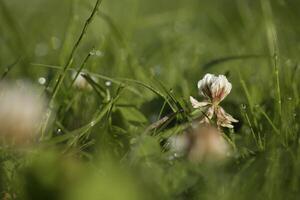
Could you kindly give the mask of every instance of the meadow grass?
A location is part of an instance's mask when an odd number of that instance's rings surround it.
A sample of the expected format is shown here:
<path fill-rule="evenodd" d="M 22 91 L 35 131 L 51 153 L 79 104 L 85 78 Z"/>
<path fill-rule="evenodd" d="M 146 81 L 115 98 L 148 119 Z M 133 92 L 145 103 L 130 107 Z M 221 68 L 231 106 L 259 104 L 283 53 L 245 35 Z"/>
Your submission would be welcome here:
<path fill-rule="evenodd" d="M 289 0 L 236 0 L 232 1 L 220 0 L 201 1 L 193 0 L 125 0 L 121 1 L 81 0 L 26 0 L 1 0 L 0 5 L 0 84 L 24 80 L 32 82 L 48 100 L 38 138 L 30 147 L 1 144 L 0 153 L 0 199 L 146 199 L 298 199 L 300 195 L 299 82 L 299 16 L 300 2 Z M 232 91 L 220 105 L 238 121 L 233 129 L 223 129 L 225 138 L 233 149 L 231 157 L 224 163 L 194 163 L 171 151 L 167 141 L 169 137 L 180 134 L 192 125 L 192 121 L 201 114 L 193 109 L 189 101 L 189 95 L 202 99 L 198 96 L 197 82 L 207 73 L 224 74 L 232 84 Z M 88 88 L 76 88 L 76 80 L 80 76 L 87 82 Z M 47 79 L 45 84 L 38 83 L 40 77 Z"/>

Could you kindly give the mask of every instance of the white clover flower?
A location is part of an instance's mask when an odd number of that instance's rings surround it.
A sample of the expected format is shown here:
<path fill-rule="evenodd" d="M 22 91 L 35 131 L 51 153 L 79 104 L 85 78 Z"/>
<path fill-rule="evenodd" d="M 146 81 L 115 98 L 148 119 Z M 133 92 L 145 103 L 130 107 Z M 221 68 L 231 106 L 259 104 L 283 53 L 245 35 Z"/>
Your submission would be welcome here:
<path fill-rule="evenodd" d="M 76 76 L 77 72 L 74 72 L 72 75 L 73 80 L 75 78 L 76 78 L 74 82 L 73 86 L 81 90 L 86 90 L 91 91 L 92 89 L 92 87 L 87 80 L 82 76 L 86 74 L 87 73 L 81 72 L 79 73 L 77 77 Z M 93 81 L 98 82 L 97 78 L 93 76 L 91 76 L 92 80 L 95 80 Z"/>
<path fill-rule="evenodd" d="M 212 74 L 206 74 L 203 79 L 198 82 L 199 94 L 204 97 L 204 101 L 200 102 L 191 96 L 190 97 L 190 102 L 194 108 L 199 109 L 207 108 L 205 115 L 206 115 L 202 121 L 201 119 L 201 123 L 209 123 L 209 120 L 213 118 L 214 114 L 216 115 L 217 123 L 218 126 L 233 128 L 232 122 L 238 122 L 238 120 L 234 119 L 232 116 L 225 112 L 223 108 L 219 104 L 230 92 L 232 88 L 231 84 L 224 75 L 220 75 L 216 76 Z"/>
<path fill-rule="evenodd" d="M 211 126 L 204 126 L 198 128 L 192 132 L 192 145 L 188 153 L 188 157 L 190 161 L 197 162 L 207 161 L 210 162 L 223 161 L 227 159 L 231 154 L 231 149 L 229 145 L 225 139 L 223 137 L 221 133 L 219 130 Z"/>
<path fill-rule="evenodd" d="M 11 144 L 24 144 L 36 138 L 38 131 L 39 126 L 41 122 L 45 110 L 46 104 L 45 99 L 41 96 L 41 92 L 31 85 L 27 83 L 22 82 L 21 84 L 17 84 L 1 83 L 0 88 L 0 142 L 5 142 L 6 145 Z"/>
<path fill-rule="evenodd" d="M 185 155 L 190 161 L 195 162 L 214 162 L 225 161 L 231 154 L 231 149 L 229 145 L 222 135 L 220 131 L 214 127 L 209 125 L 199 125 L 196 127 L 191 128 L 179 135 L 173 136 L 169 139 L 170 148 L 172 152 L 174 152 L 179 155 Z"/>
<path fill-rule="evenodd" d="M 92 89 L 89 87 L 91 87 L 84 77 L 81 76 L 85 74 L 82 72 L 79 73 L 77 77 L 76 78 L 77 73 L 75 71 L 72 75 L 72 78 L 75 79 L 74 82 L 74 87 L 78 88 L 79 89 Z"/>

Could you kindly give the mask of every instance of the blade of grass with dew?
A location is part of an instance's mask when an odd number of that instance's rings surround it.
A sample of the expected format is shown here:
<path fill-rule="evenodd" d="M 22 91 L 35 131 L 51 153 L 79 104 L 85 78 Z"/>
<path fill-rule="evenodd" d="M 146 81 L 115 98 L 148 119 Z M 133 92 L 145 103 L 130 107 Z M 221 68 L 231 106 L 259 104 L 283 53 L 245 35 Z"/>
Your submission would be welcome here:
<path fill-rule="evenodd" d="M 71 82 L 70 87 L 69 85 L 69 89 L 71 88 L 78 77 L 82 71 L 89 59 L 91 55 L 91 52 L 89 52 L 88 55 L 87 55 L 78 69 L 72 81 Z"/>
<path fill-rule="evenodd" d="M 266 32 L 266 36 L 268 41 L 269 52 L 273 59 L 272 58 L 274 72 L 275 78 L 276 90 L 277 94 L 276 99 L 276 103 L 278 106 L 277 111 L 278 109 L 279 119 L 281 123 L 282 121 L 282 106 L 280 85 L 279 76 L 278 59 L 279 53 L 278 38 L 274 21 L 273 17 L 272 8 L 269 0 L 261 0 L 261 2 L 262 12 L 264 16 Z"/>
<path fill-rule="evenodd" d="M 66 64 L 63 68 L 57 80 L 52 93 L 50 101 L 50 106 L 52 102 L 53 103 L 61 85 L 66 75 L 68 69 L 72 64 L 74 56 L 87 31 L 94 18 L 94 17 L 97 12 L 102 1 L 103 0 L 97 0 L 95 5 L 90 16 L 89 17 L 86 21 L 80 35 L 75 44 L 73 47 L 68 59 L 67 60 Z"/>
<path fill-rule="evenodd" d="M 106 93 L 106 91 L 104 87 L 99 84 L 95 81 L 93 79 L 90 75 L 86 74 L 82 74 L 81 76 L 87 81 L 89 85 L 91 85 L 94 90 L 102 100 L 105 99 Z"/>
<path fill-rule="evenodd" d="M 113 83 L 120 85 L 121 84 L 125 81 L 129 82 L 133 82 L 137 83 L 133 80 L 121 78 L 114 78 L 110 77 L 97 73 L 90 72 L 86 71 L 85 73 L 100 79 L 112 82 Z M 36 66 L 46 67 L 52 69 L 57 70 L 61 70 L 62 66 L 44 64 L 36 63 L 31 63 L 31 65 Z M 131 86 L 126 87 L 126 89 L 127 89 L 141 98 L 144 98 L 144 95 L 140 94 L 142 93 L 140 92 L 133 87 Z M 154 89 L 150 87 L 150 88 L 144 85 L 144 87 L 148 89 L 159 96 L 161 95 L 159 94 L 157 94 Z M 71 67 L 67 70 L 71 72 L 76 72 L 77 70 L 73 68 L 72 69 Z M 143 83 L 139 83 L 139 85 L 143 86 Z"/>
<path fill-rule="evenodd" d="M 97 12 L 102 1 L 103 0 L 97 0 L 93 10 L 90 16 L 86 21 L 80 35 L 72 49 L 66 64 L 63 68 L 57 80 L 56 81 L 52 94 L 50 98 L 49 103 L 50 108 L 49 112 L 51 112 L 57 94 L 65 77 L 69 67 L 70 67 L 73 61 L 73 58 L 82 40 L 86 34 L 87 31 L 94 18 L 94 17 Z M 49 116 L 50 118 L 51 114 L 47 115 L 46 114 L 46 118 L 41 127 L 41 139 L 43 139 L 46 129 L 47 126 L 49 121 Z"/>
<path fill-rule="evenodd" d="M 80 128 L 77 129 L 72 131 L 68 132 L 61 136 L 57 136 L 48 140 L 41 142 L 40 144 L 44 146 L 53 145 L 58 143 L 63 142 L 73 137 L 84 134 L 87 132 L 98 123 L 102 120 L 105 115 L 109 110 L 112 104 L 112 100 L 111 102 L 107 103 L 102 109 L 96 113 L 94 118 L 88 123 Z"/>
<path fill-rule="evenodd" d="M 271 126 L 275 132 L 276 134 L 280 134 L 280 132 L 278 128 L 276 127 L 274 123 L 265 111 L 260 107 L 258 107 L 258 109 L 263 115 L 267 120 L 268 122 Z"/>

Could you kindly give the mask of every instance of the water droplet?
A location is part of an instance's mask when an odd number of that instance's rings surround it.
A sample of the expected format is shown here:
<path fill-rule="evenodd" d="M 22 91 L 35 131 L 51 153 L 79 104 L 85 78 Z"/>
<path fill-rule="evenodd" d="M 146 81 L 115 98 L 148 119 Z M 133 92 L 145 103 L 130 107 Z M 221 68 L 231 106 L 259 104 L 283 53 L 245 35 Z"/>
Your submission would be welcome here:
<path fill-rule="evenodd" d="M 110 87 L 112 83 L 111 81 L 106 81 L 105 84 L 107 87 Z"/>
<path fill-rule="evenodd" d="M 95 122 L 93 120 L 90 124 L 90 126 L 93 126 L 91 127 L 95 126 Z"/>
<path fill-rule="evenodd" d="M 39 84 L 44 85 L 46 83 L 46 79 L 43 77 L 39 77 L 38 80 Z"/>
<path fill-rule="evenodd" d="M 92 50 L 90 53 L 90 55 L 94 56 L 98 56 L 99 57 L 103 56 L 103 53 L 99 50 Z"/>
<path fill-rule="evenodd" d="M 96 50 L 95 53 L 95 55 L 101 57 L 99 56 L 103 56 L 103 54 L 100 50 Z"/>
<path fill-rule="evenodd" d="M 291 101 L 292 99 L 292 97 L 288 97 L 288 100 Z"/>
<path fill-rule="evenodd" d="M 62 134 L 62 130 L 60 128 L 58 129 L 57 129 L 56 133 L 57 135 L 61 135 Z"/>
<path fill-rule="evenodd" d="M 295 113 L 292 115 L 295 117 L 298 115 Z"/>

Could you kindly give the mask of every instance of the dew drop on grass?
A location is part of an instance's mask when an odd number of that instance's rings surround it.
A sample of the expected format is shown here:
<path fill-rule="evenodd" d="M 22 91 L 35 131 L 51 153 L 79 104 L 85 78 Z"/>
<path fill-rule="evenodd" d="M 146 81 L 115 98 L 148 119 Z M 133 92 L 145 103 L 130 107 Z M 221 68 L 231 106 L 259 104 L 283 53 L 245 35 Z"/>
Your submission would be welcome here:
<path fill-rule="evenodd" d="M 92 50 L 90 53 L 90 55 L 94 56 L 98 56 L 99 57 L 103 56 L 103 53 L 99 50 Z"/>
<path fill-rule="evenodd" d="M 39 77 L 38 79 L 38 83 L 42 85 L 44 85 L 46 83 L 46 79 L 43 77 Z"/>
<path fill-rule="evenodd" d="M 292 99 L 292 97 L 288 97 L 288 100 L 291 101 Z"/>
<path fill-rule="evenodd" d="M 103 56 L 103 54 L 100 50 L 96 50 L 95 53 L 95 55 L 101 57 L 99 56 Z"/>
<path fill-rule="evenodd" d="M 107 87 L 110 87 L 112 83 L 111 81 L 106 81 L 105 84 Z"/>
<path fill-rule="evenodd" d="M 56 133 L 57 135 L 61 135 L 62 134 L 62 130 L 60 128 L 58 129 L 57 129 Z"/>
<path fill-rule="evenodd" d="M 91 127 L 95 126 L 95 122 L 93 120 L 90 124 Z"/>

